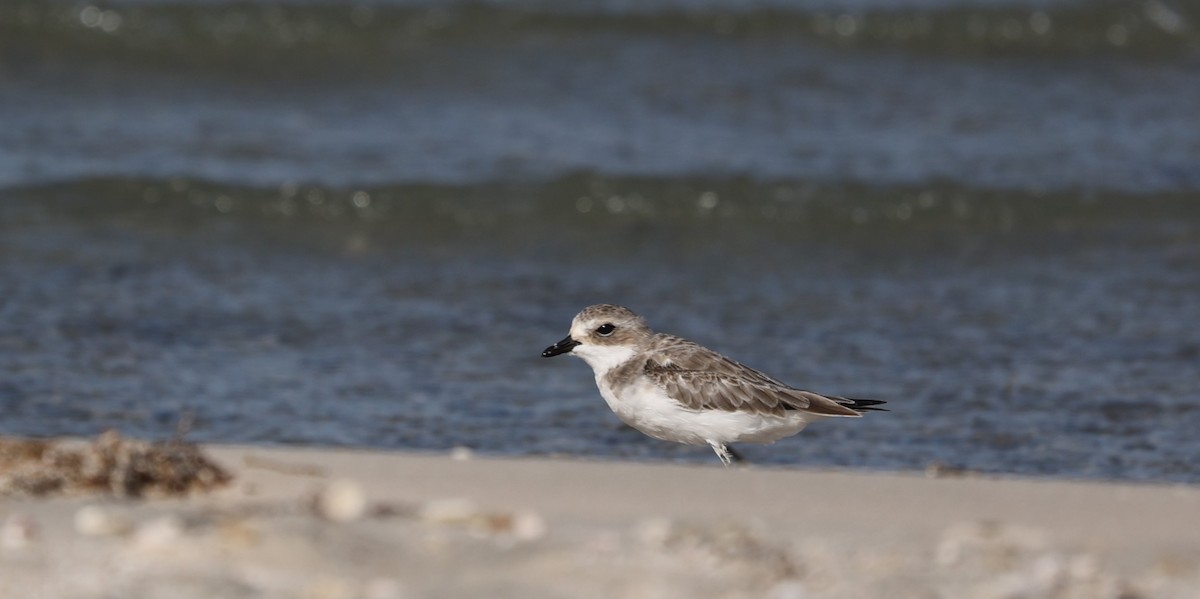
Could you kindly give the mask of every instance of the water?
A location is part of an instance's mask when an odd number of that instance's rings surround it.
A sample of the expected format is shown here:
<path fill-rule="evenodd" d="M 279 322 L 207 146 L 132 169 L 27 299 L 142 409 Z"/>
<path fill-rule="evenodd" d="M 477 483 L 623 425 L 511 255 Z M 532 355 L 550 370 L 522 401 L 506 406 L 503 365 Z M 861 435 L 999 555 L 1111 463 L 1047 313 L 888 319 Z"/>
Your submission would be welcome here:
<path fill-rule="evenodd" d="M 661 443 L 621 426 L 603 404 L 582 362 L 538 357 L 582 306 L 603 301 L 630 305 L 660 330 L 683 334 L 807 389 L 889 400 L 892 411 L 853 422 L 826 422 L 774 446 L 742 448 L 757 463 L 915 470 L 933 462 L 1003 474 L 1199 482 L 1200 332 L 1200 17 L 1187 3 L 942 1 L 828 3 L 596 2 L 233 2 L 147 0 L 96 4 L 7 2 L 0 13 L 0 433 L 86 436 L 110 426 L 135 435 L 170 436 L 182 413 L 193 413 L 193 439 L 439 450 L 463 444 L 493 454 L 555 454 L 712 462 L 709 450 Z"/>

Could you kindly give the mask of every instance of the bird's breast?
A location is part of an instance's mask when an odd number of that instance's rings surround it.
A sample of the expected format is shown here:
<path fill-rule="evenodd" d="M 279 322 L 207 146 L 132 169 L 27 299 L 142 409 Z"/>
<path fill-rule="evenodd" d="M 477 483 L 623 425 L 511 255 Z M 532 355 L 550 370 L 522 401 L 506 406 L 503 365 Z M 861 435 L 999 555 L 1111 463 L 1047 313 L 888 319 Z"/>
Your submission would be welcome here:
<path fill-rule="evenodd" d="M 744 441 L 760 443 L 769 443 L 795 433 L 804 428 L 806 421 L 803 414 L 790 413 L 783 417 L 760 413 L 714 409 L 694 410 L 671 398 L 665 390 L 643 376 L 620 386 L 613 385 L 612 380 L 597 377 L 597 383 L 602 396 L 610 408 L 624 423 L 645 434 L 658 439 L 688 444 L 703 444 L 709 441 L 727 443 Z"/>
<path fill-rule="evenodd" d="M 668 396 L 666 391 L 644 378 L 639 377 L 633 381 L 617 387 L 598 377 L 597 383 L 602 396 L 612 411 L 626 424 L 647 435 L 663 440 L 694 444 L 704 443 L 705 439 L 692 431 L 689 423 L 695 413 Z"/>

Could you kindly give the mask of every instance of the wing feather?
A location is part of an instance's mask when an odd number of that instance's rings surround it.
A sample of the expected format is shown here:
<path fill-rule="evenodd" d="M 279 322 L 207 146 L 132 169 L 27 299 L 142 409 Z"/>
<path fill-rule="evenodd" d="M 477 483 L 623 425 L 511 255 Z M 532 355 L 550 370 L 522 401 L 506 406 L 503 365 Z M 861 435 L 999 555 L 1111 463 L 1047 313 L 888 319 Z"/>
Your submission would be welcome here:
<path fill-rule="evenodd" d="M 655 358 L 645 361 L 643 374 L 666 391 L 670 397 L 691 409 L 699 410 L 748 411 L 755 413 L 783 416 L 791 410 L 826 416 L 860 416 L 859 412 L 846 406 L 854 401 L 829 397 L 790 387 L 761 372 L 734 361 L 695 343 L 673 336 L 660 334 L 654 337 L 651 352 Z"/>

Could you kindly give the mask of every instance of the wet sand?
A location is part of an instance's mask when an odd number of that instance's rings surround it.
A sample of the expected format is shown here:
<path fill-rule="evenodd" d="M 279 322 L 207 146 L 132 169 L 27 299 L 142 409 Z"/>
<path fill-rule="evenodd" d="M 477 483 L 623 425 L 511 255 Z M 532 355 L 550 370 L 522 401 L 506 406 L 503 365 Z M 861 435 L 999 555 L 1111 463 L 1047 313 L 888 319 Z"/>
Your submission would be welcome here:
<path fill-rule="evenodd" d="M 226 489 L 185 499 L 136 501 L 88 497 L 0 499 L 0 597 L 301 597 L 381 599 L 419 597 L 1179 597 L 1196 597 L 1200 584 L 1200 487 L 914 475 L 910 474 L 830 472 L 543 459 L 496 459 L 461 454 L 446 456 L 312 449 L 211 446 L 205 451 L 235 476 Z"/>

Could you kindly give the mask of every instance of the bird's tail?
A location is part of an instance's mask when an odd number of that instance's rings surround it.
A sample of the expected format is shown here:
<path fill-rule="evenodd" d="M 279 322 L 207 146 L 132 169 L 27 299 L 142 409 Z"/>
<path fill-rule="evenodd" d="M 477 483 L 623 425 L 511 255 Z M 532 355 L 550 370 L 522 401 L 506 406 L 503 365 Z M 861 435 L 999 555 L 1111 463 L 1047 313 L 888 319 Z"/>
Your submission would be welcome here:
<path fill-rule="evenodd" d="M 834 400 L 844 406 L 859 412 L 874 411 L 890 411 L 885 408 L 879 407 L 874 407 L 886 403 L 886 401 L 880 400 L 872 400 L 838 397 Z"/>

